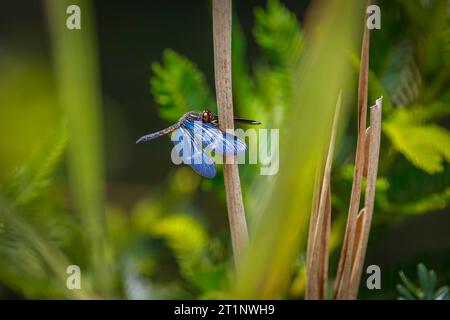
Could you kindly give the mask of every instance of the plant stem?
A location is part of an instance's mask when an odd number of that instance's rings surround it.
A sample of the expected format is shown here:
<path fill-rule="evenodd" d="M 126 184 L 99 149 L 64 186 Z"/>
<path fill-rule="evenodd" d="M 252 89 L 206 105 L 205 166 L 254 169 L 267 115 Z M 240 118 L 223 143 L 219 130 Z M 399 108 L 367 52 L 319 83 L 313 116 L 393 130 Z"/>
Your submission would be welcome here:
<path fill-rule="evenodd" d="M 370 109 L 370 129 L 368 132 L 367 143 L 369 143 L 367 162 L 367 182 L 365 194 L 365 205 L 360 214 L 363 218 L 360 231 L 358 234 L 358 241 L 355 241 L 355 257 L 354 257 L 349 290 L 349 299 L 356 299 L 362 272 L 367 246 L 370 231 L 374 205 L 379 156 L 381 132 L 382 98 L 379 98 L 374 106 Z"/>
<path fill-rule="evenodd" d="M 329 248 L 329 239 L 331 219 L 331 172 L 339 115 L 342 102 L 342 93 L 340 93 L 337 101 L 331 134 L 328 152 L 323 175 L 322 186 L 314 191 L 319 193 L 318 200 L 313 207 L 311 215 L 311 224 L 308 238 L 307 267 L 307 284 L 305 296 L 306 299 L 312 299 L 316 300 L 325 298 L 328 274 Z"/>
<path fill-rule="evenodd" d="M 217 100 L 220 129 L 224 131 L 227 129 L 234 129 L 233 114 L 232 82 L 231 69 L 231 39 L 232 7 L 231 0 L 213 0 L 212 4 L 213 16 L 214 67 L 215 75 L 216 96 Z M 247 245 L 248 241 L 248 235 L 242 196 L 238 169 L 235 156 L 231 164 L 227 158 L 223 166 L 224 178 L 229 221 L 232 241 L 235 265 L 238 265 L 244 249 Z"/>
<path fill-rule="evenodd" d="M 365 142 L 368 88 L 368 74 L 370 39 L 370 32 L 364 24 L 364 31 L 362 44 L 358 90 L 358 132 L 354 172 L 352 188 L 347 223 L 342 250 L 340 258 L 336 280 L 335 295 L 335 299 L 348 299 L 353 257 L 357 220 L 357 216 L 359 211 L 362 182 L 364 168 Z"/>

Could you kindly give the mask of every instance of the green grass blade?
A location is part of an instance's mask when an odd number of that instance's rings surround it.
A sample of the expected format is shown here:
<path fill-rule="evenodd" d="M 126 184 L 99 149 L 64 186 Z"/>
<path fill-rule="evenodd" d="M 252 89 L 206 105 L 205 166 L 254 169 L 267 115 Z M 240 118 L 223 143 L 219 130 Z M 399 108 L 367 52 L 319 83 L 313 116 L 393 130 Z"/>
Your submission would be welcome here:
<path fill-rule="evenodd" d="M 81 10 L 81 30 L 70 30 L 66 28 L 67 8 L 74 1 L 62 0 L 47 0 L 47 6 L 50 30 L 53 43 L 57 77 L 61 104 L 67 114 L 70 140 L 68 153 L 70 184 L 71 193 L 77 210 L 81 218 L 85 249 L 89 252 L 95 286 L 99 293 L 105 296 L 109 294 L 112 282 L 106 240 L 104 197 L 104 171 L 102 145 L 101 102 L 98 69 L 95 24 L 91 2 L 86 0 L 75 1 Z"/>

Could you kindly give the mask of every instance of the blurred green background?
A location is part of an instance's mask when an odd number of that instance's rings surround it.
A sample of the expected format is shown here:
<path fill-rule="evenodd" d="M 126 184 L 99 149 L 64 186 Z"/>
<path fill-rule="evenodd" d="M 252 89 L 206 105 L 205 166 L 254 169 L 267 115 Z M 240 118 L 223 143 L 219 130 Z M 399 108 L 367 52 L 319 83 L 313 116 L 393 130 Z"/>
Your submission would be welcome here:
<path fill-rule="evenodd" d="M 172 124 L 187 110 L 215 109 L 211 4 L 207 1 L 18 1 L 2 3 L 0 13 L 0 299 L 102 298 L 145 299 L 178 298 L 202 299 L 230 297 L 230 288 L 237 288 L 237 296 L 257 297 L 250 288 L 262 277 L 238 283 L 232 271 L 231 247 L 221 169 L 213 180 L 200 178 L 187 166 L 174 166 L 170 160 L 171 143 L 165 137 L 143 145 L 135 145 L 136 138 Z M 340 126 L 332 176 L 333 225 L 331 239 L 330 286 L 336 272 L 350 195 L 356 139 L 356 92 L 364 9 L 357 1 L 324 5 L 320 13 L 309 17 L 310 1 L 233 1 L 233 85 L 236 115 L 261 121 L 264 128 L 281 128 L 280 174 L 276 176 L 260 176 L 258 164 L 239 166 L 250 236 L 256 235 L 248 256 L 265 261 L 263 255 L 291 251 L 275 263 L 262 265 L 277 285 L 268 289 L 272 298 L 302 299 L 305 285 L 305 243 L 309 211 L 307 203 L 312 189 L 313 166 L 325 144 L 338 89 L 343 89 L 344 109 Z M 415 282 L 415 268 L 420 261 L 437 273 L 438 285 L 450 284 L 450 134 L 448 130 L 450 109 L 450 1 L 393 1 L 381 0 L 382 29 L 372 31 L 370 58 L 369 106 L 380 96 L 384 95 L 382 145 L 373 222 L 366 263 L 379 265 L 382 271 L 382 290 L 366 290 L 364 272 L 360 295 L 363 299 L 396 299 L 401 269 Z M 66 5 L 78 3 L 82 11 L 82 30 L 65 30 Z M 81 267 L 82 290 L 66 289 L 66 267 L 72 263 Z M 273 236 L 258 242 L 266 226 L 273 227 Z M 247 261 L 244 270 L 254 270 L 257 276 L 259 266 Z M 308 35 L 304 24 L 318 27 Z M 329 49 L 343 45 L 337 54 Z"/>

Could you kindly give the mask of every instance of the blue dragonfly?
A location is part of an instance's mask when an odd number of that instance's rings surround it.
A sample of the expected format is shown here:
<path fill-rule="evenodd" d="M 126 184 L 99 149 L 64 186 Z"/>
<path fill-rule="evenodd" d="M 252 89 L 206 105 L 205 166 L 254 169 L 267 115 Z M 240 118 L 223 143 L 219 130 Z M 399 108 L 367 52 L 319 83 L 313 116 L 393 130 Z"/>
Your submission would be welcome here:
<path fill-rule="evenodd" d="M 216 174 L 216 167 L 211 157 L 205 150 L 221 155 L 238 155 L 246 152 L 247 148 L 245 143 L 232 134 L 221 131 L 218 127 L 218 116 L 214 115 L 208 109 L 201 112 L 188 112 L 181 117 L 178 122 L 162 130 L 142 136 L 135 143 L 145 142 L 170 133 L 174 134 L 172 140 L 175 144 L 178 155 L 182 162 L 192 167 L 195 172 L 207 178 L 213 178 Z M 261 123 L 257 121 L 239 118 L 233 118 L 237 122 L 256 125 Z"/>

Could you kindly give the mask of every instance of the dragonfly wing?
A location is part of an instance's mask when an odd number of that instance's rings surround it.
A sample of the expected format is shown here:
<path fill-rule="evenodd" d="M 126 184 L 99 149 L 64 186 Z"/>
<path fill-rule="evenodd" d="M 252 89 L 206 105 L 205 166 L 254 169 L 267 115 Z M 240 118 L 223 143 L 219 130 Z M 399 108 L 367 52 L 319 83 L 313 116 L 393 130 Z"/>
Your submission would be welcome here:
<path fill-rule="evenodd" d="M 190 131 L 197 141 L 198 141 L 206 148 L 215 152 L 219 154 L 234 155 L 238 155 L 246 152 L 247 147 L 244 142 L 232 134 L 223 132 L 212 124 L 199 121 L 195 121 L 188 119 L 182 124 Z"/>
<path fill-rule="evenodd" d="M 182 161 L 184 163 L 192 167 L 194 171 L 203 176 L 207 178 L 213 178 L 216 174 L 216 167 L 213 161 L 209 155 L 204 151 L 191 134 L 187 129 L 182 126 L 174 132 L 172 140 L 176 147 L 178 152 L 178 155 Z"/>
<path fill-rule="evenodd" d="M 189 119 L 188 119 L 181 125 L 183 126 L 187 129 L 196 140 L 205 148 L 209 147 L 210 145 L 215 143 L 215 137 L 208 133 L 204 127 L 203 128 L 204 123 L 200 121 L 196 121 Z"/>

